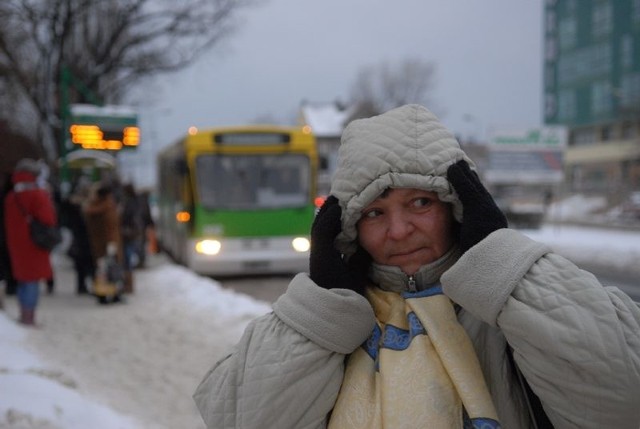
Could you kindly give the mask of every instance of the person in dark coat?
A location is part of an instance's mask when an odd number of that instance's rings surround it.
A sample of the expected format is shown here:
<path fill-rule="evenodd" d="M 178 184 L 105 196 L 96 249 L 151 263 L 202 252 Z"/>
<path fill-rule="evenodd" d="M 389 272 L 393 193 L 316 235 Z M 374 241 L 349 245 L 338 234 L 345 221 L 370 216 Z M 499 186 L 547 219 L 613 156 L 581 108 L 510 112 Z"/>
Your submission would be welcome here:
<path fill-rule="evenodd" d="M 139 198 L 132 184 L 126 184 L 123 188 L 123 193 L 122 210 L 120 230 L 121 230 L 124 254 L 124 291 L 127 293 L 133 293 L 133 269 L 137 266 L 140 261 L 140 256 L 144 240 L 145 228 L 142 209 Z"/>
<path fill-rule="evenodd" d="M 139 256 L 139 262 L 138 267 L 144 268 L 146 264 L 146 260 L 147 252 L 154 253 L 157 251 L 157 244 L 155 238 L 155 225 L 151 211 L 149 200 L 150 196 L 148 191 L 143 191 L 138 194 L 138 198 L 142 215 L 144 230 L 142 236 L 142 242 L 140 243 Z"/>
<path fill-rule="evenodd" d="M 54 226 L 58 222 L 54 205 L 48 190 L 38 186 L 36 180 L 40 172 L 40 165 L 32 159 L 24 159 L 19 161 L 12 176 L 13 188 L 5 198 L 4 211 L 4 226 L 11 262 L 12 272 L 17 281 L 17 294 L 20 307 L 20 322 L 26 325 L 35 325 L 35 313 L 39 296 L 39 281 L 53 278 L 53 272 L 48 251 L 39 247 L 32 241 L 29 230 L 28 216 L 35 218 L 47 225 Z"/>
<path fill-rule="evenodd" d="M 62 205 L 65 215 L 65 224 L 69 229 L 72 235 L 72 241 L 67 253 L 73 261 L 76 274 L 76 294 L 88 294 L 87 278 L 93 279 L 95 272 L 95 266 L 90 242 L 86 224 L 82 209 L 83 202 L 86 202 L 89 196 L 89 185 L 85 184 L 79 183 L 67 200 L 63 201 Z"/>

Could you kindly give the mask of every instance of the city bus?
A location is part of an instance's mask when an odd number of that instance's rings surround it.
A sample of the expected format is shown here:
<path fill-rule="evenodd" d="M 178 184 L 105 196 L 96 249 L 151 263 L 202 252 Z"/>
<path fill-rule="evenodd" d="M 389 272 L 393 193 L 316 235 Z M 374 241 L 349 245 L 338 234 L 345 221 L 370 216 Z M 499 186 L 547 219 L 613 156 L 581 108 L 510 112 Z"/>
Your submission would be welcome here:
<path fill-rule="evenodd" d="M 178 262 L 201 274 L 210 275 L 232 275 L 282 273 L 293 273 L 308 270 L 311 225 L 316 211 L 315 205 L 318 158 L 315 139 L 309 127 L 253 126 L 216 128 L 205 130 L 191 129 L 188 134 L 158 154 L 158 216 L 156 230 L 160 247 Z"/>

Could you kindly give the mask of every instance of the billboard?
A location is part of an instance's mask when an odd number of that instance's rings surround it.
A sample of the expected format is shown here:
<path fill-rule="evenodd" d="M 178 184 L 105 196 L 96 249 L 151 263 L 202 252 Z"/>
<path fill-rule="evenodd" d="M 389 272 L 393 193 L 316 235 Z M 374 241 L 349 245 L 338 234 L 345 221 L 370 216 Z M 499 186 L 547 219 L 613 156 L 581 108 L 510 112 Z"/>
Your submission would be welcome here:
<path fill-rule="evenodd" d="M 492 133 L 489 140 L 488 161 L 488 166 L 484 173 L 484 179 L 490 184 L 552 184 L 561 182 L 564 178 L 564 154 L 567 144 L 567 130 L 563 127 L 542 127 L 537 128 L 506 130 L 497 130 Z"/>

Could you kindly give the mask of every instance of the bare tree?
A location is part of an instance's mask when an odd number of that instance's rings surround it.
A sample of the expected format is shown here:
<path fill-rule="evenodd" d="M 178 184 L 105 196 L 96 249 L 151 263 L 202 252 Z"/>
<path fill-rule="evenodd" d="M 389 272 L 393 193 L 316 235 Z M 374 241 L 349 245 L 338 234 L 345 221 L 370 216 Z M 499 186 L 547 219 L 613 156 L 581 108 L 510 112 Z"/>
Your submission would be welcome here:
<path fill-rule="evenodd" d="M 180 70 L 194 61 L 202 53 L 230 35 L 237 26 L 238 11 L 262 0 L 1 0 L 0 5 L 0 88 L 4 96 L 0 106 L 0 114 L 11 114 L 11 104 L 23 102 L 27 104 L 38 124 L 33 135 L 45 148 L 50 158 L 54 158 L 57 153 L 62 111 L 65 101 L 115 103 L 121 101 L 128 90 L 143 78 L 156 74 Z M 13 124 L 21 118 L 4 116 Z M 68 94 L 63 90 L 68 87 L 74 89 Z M 72 80 L 65 82 L 70 75 Z"/>
<path fill-rule="evenodd" d="M 351 119 L 374 116 L 390 109 L 409 103 L 416 103 L 431 106 L 431 93 L 435 72 L 435 66 L 431 63 L 415 59 L 409 59 L 391 66 L 388 62 L 382 62 L 377 65 L 363 67 L 359 71 L 354 82 L 351 87 L 350 100 L 351 104 L 358 107 Z"/>

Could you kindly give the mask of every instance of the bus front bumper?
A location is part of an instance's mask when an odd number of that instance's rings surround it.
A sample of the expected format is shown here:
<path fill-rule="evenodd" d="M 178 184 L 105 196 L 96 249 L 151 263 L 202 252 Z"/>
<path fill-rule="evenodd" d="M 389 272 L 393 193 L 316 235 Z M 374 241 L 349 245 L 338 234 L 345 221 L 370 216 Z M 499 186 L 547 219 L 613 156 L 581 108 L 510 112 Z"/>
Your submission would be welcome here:
<path fill-rule="evenodd" d="M 243 240 L 243 244 L 239 246 L 235 243 L 223 243 L 222 251 L 218 254 L 210 256 L 195 252 L 195 241 L 192 245 L 188 265 L 195 272 L 206 275 L 245 275 L 268 274 L 291 274 L 301 272 L 307 272 L 309 267 L 309 251 L 301 252 L 295 251 L 291 248 L 289 239 L 271 240 L 260 240 L 260 249 L 251 248 L 246 244 L 247 240 Z"/>

